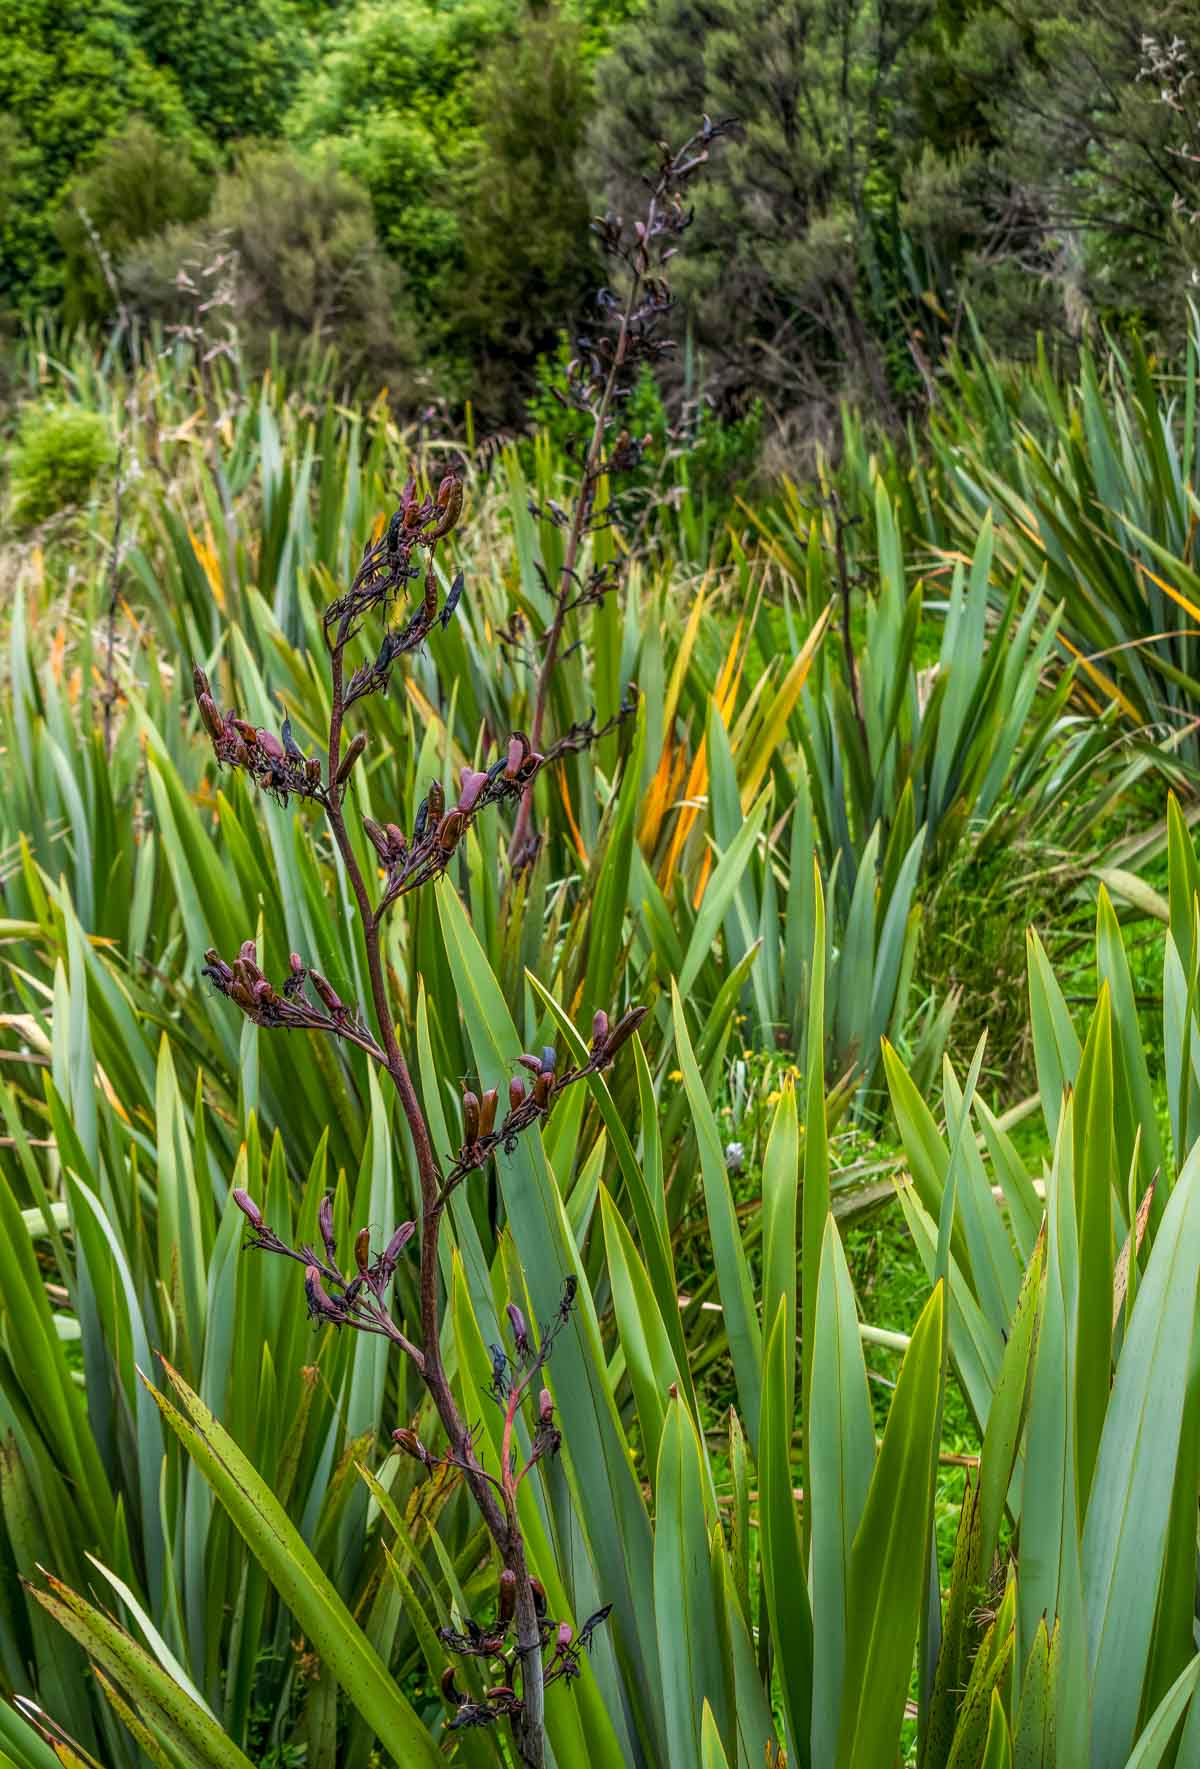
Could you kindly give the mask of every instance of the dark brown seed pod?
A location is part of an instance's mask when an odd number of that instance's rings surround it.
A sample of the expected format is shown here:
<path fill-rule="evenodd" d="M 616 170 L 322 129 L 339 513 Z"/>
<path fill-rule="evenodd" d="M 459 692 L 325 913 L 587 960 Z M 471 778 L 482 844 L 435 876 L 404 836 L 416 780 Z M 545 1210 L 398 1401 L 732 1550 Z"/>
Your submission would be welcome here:
<path fill-rule="evenodd" d="M 310 757 L 305 762 L 305 774 L 308 785 L 314 787 L 320 784 L 321 776 L 321 767 L 320 760 L 316 757 Z"/>
<path fill-rule="evenodd" d="M 520 1078 L 514 1078 L 510 1081 L 509 1090 L 510 1110 L 515 1111 L 524 1103 L 527 1096 L 526 1086 Z"/>
<path fill-rule="evenodd" d="M 649 1012 L 646 1006 L 637 1006 L 627 1011 L 610 1033 L 605 1048 L 606 1061 L 610 1061 L 619 1049 L 633 1034 Z"/>
<path fill-rule="evenodd" d="M 497 1619 L 502 1626 L 507 1627 L 514 1616 L 517 1587 L 516 1573 L 506 1567 L 500 1574 Z"/>
<path fill-rule="evenodd" d="M 370 1258 L 370 1238 L 369 1229 L 364 1226 L 355 1237 L 354 1249 L 356 1265 L 359 1272 L 365 1273 L 368 1269 Z"/>
<path fill-rule="evenodd" d="M 257 742 L 260 749 L 272 762 L 282 763 L 286 758 L 286 753 L 280 740 L 273 733 L 260 728 L 256 733 Z"/>
<path fill-rule="evenodd" d="M 534 1601 L 535 1612 L 540 1617 L 544 1617 L 547 1610 L 547 1599 L 544 1587 L 536 1577 L 530 1576 L 529 1582 Z"/>
<path fill-rule="evenodd" d="M 225 730 L 224 723 L 215 702 L 207 692 L 198 695 L 198 705 L 203 724 L 214 741 L 223 738 Z"/>
<path fill-rule="evenodd" d="M 428 1451 L 415 1432 L 407 1428 L 396 1428 L 392 1434 L 393 1440 L 399 1448 L 423 1465 L 428 1465 L 430 1459 Z"/>
<path fill-rule="evenodd" d="M 232 728 L 243 740 L 248 745 L 254 745 L 257 740 L 256 727 L 244 720 L 230 715 L 227 722 Z"/>
<path fill-rule="evenodd" d="M 463 813 L 453 809 L 442 818 L 437 831 L 437 842 L 443 853 L 452 854 L 464 831 L 465 821 Z"/>
<path fill-rule="evenodd" d="M 479 1133 L 482 1138 L 492 1134 L 495 1125 L 498 1103 L 498 1091 L 494 1088 L 484 1091 L 480 1098 L 479 1119 Z"/>
<path fill-rule="evenodd" d="M 540 1073 L 542 1067 L 540 1058 L 527 1052 L 521 1054 L 517 1060 L 522 1066 L 535 1075 Z"/>
<path fill-rule="evenodd" d="M 465 1699 L 455 1680 L 456 1670 L 453 1665 L 446 1665 L 441 1677 L 441 1690 L 444 1700 L 450 1705 L 456 1707 L 462 1706 Z"/>
<path fill-rule="evenodd" d="M 434 779 L 430 784 L 427 795 L 428 816 L 436 823 L 440 821 L 445 811 L 445 793 L 440 781 Z"/>
<path fill-rule="evenodd" d="M 436 508 L 439 513 L 439 520 L 426 538 L 431 542 L 441 539 L 453 529 L 459 519 L 463 503 L 463 487 L 455 474 L 447 474 L 439 485 L 436 501 Z"/>
<path fill-rule="evenodd" d="M 211 696 L 211 686 L 207 675 L 199 665 L 193 662 L 192 669 L 192 675 L 194 694 L 197 700 L 206 695 Z"/>
<path fill-rule="evenodd" d="M 395 859 L 402 858 L 407 849 L 408 844 L 406 834 L 395 823 L 388 823 L 386 827 L 387 833 L 391 847 L 391 857 Z"/>
<path fill-rule="evenodd" d="M 334 783 L 335 787 L 340 788 L 348 778 L 355 764 L 365 749 L 367 742 L 366 734 L 360 731 L 355 734 L 342 758 L 337 770 Z"/>
<path fill-rule="evenodd" d="M 464 1139 L 467 1144 L 472 1144 L 478 1139 L 480 1118 L 478 1096 L 469 1090 L 463 1093 L 462 1100 L 464 1127 Z"/>

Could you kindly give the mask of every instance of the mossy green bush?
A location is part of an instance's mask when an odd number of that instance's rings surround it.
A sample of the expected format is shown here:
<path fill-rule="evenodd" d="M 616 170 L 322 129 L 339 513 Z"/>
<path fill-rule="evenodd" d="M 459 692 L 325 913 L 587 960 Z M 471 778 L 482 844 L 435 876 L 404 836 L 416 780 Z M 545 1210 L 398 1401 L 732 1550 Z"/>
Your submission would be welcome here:
<path fill-rule="evenodd" d="M 106 423 L 100 414 L 72 407 L 46 405 L 27 407 L 21 415 L 18 436 L 11 457 L 11 512 L 13 524 L 20 529 L 31 528 L 59 512 L 83 504 L 111 462 L 113 451 Z"/>

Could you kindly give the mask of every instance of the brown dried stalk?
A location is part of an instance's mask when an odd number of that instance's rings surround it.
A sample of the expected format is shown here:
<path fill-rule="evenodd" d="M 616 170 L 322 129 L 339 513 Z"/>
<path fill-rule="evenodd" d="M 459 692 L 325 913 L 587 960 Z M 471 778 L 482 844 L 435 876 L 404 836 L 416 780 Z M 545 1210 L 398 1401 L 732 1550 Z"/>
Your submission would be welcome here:
<path fill-rule="evenodd" d="M 551 621 L 542 638 L 543 653 L 535 685 L 530 740 L 536 750 L 541 741 L 566 615 L 575 607 L 596 602 L 617 585 L 614 572 L 594 572 L 589 582 L 580 584 L 578 561 L 583 539 L 590 530 L 599 483 L 636 465 L 648 439 L 634 440 L 624 428 L 613 439 L 614 410 L 640 367 L 672 351 L 674 341 L 658 337 L 658 328 L 674 304 L 664 272 L 693 216 L 682 200 L 688 184 L 708 163 L 711 145 L 735 126 L 731 121 L 715 124 L 706 116 L 700 129 L 675 153 L 666 148 L 650 187 L 645 215 L 628 232 L 619 217 L 608 216 L 593 225 L 604 252 L 624 266 L 629 281 L 623 304 L 607 289 L 598 297 L 602 310 L 616 314 L 615 334 L 580 341 L 580 353 L 569 367 L 570 404 L 591 416 L 592 428 L 569 524 Z M 528 863 L 537 852 L 536 839 L 531 837 L 532 782 L 524 793 L 508 852 L 515 867 Z"/>
<path fill-rule="evenodd" d="M 471 821 L 486 805 L 520 795 L 543 765 L 599 737 L 632 709 L 632 702 L 598 732 L 594 717 L 575 726 L 544 756 L 518 733 L 493 769 L 465 773 L 459 804 L 447 812 L 440 786 L 431 787 L 408 838 L 395 826 L 366 823 L 367 834 L 388 868 L 383 894 L 375 907 L 350 839 L 343 807 L 353 768 L 366 744 L 361 733 L 345 741 L 345 713 L 357 698 L 385 689 L 392 664 L 450 617 L 462 590 L 460 577 L 440 608 L 434 557 L 462 511 L 461 485 L 450 474 L 433 497 L 422 497 L 412 481 L 382 536 L 367 547 L 353 584 L 324 613 L 331 674 L 331 713 L 325 760 L 302 753 L 286 719 L 279 737 L 219 709 L 203 670 L 193 670 L 200 715 L 221 764 L 237 767 L 283 802 L 292 794 L 322 806 L 349 881 L 363 933 L 376 1034 L 359 1012 L 343 1003 L 327 980 L 293 954 L 289 977 L 277 988 L 263 975 L 251 940 L 230 964 L 210 950 L 205 970 L 217 989 L 260 1026 L 320 1031 L 354 1044 L 387 1071 L 398 1096 L 416 1153 L 421 1199 L 418 1250 L 419 1337 L 405 1335 L 393 1318 L 385 1293 L 416 1223 L 401 1224 L 382 1254 L 371 1257 L 364 1229 L 355 1240 L 356 1270 L 348 1277 L 339 1264 L 328 1200 L 321 1221 L 324 1254 L 306 1246 L 291 1249 L 274 1234 L 246 1193 L 236 1196 L 254 1231 L 249 1245 L 302 1263 L 309 1309 L 319 1320 L 388 1338 L 410 1357 L 427 1389 L 447 1438 L 446 1456 L 435 1459 L 404 1430 L 396 1440 L 430 1468 L 439 1462 L 460 1471 L 499 1553 L 517 1641 L 507 1674 L 521 1666 L 520 1691 L 500 1684 L 488 1704 L 461 1703 L 453 1725 L 480 1724 L 503 1717 L 510 1720 L 521 1764 L 537 1769 L 544 1764 L 544 1681 L 578 1674 L 579 1651 L 603 1616 L 593 1617 L 574 1641 L 567 1623 L 558 1623 L 553 1642 L 528 1569 L 516 1505 L 516 1487 L 534 1461 L 557 1448 L 558 1432 L 541 1396 L 533 1456 L 520 1475 L 510 1465 L 515 1410 L 532 1392 L 526 1378 L 506 1392 L 506 1427 L 500 1481 L 486 1471 L 475 1452 L 472 1431 L 460 1413 L 442 1361 L 438 1246 L 443 1216 L 454 1187 L 548 1114 L 562 1089 L 611 1063 L 644 1014 L 635 1008 L 610 1029 L 606 1015 L 597 1015 L 587 1062 L 558 1074 L 553 1051 L 520 1059 L 533 1073 L 533 1083 L 511 1082 L 509 1113 L 496 1129 L 497 1093 L 464 1096 L 464 1142 L 449 1173 L 443 1174 L 398 1036 L 387 989 L 381 935 L 383 913 L 404 893 L 441 875 Z M 368 613 L 387 605 L 421 575 L 420 552 L 426 553 L 423 604 L 402 627 L 387 630 L 378 658 L 346 679 L 345 649 Z M 547 1333 L 529 1368 L 540 1370 L 566 1313 Z"/>

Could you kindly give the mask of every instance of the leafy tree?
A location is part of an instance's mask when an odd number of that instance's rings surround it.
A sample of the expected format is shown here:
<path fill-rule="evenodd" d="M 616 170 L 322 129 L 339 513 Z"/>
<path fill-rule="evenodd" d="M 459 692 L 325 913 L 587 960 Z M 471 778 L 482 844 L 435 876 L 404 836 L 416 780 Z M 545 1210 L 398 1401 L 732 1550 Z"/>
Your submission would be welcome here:
<path fill-rule="evenodd" d="M 265 138 L 279 134 L 302 72 L 312 60 L 313 45 L 300 14 L 285 0 L 139 0 L 134 28 L 140 49 L 157 65 L 172 71 L 194 120 L 212 140 L 222 144 L 248 137 Z"/>
<path fill-rule="evenodd" d="M 591 105 L 578 28 L 552 9 L 527 16 L 515 45 L 507 41 L 494 48 L 475 89 L 475 112 L 481 120 L 475 150 L 459 181 L 454 212 L 462 244 L 462 273 L 448 291 L 445 312 L 449 346 L 473 359 L 479 403 L 491 416 L 518 416 L 534 356 L 552 345 L 559 329 L 573 319 L 600 279 L 600 265 L 590 246 L 589 207 L 579 164 Z"/>
<path fill-rule="evenodd" d="M 137 113 L 166 135 L 184 139 L 195 132 L 179 86 L 170 72 L 156 66 L 135 38 L 136 11 L 123 0 L 12 0 L 0 15 L 0 141 L 5 167 L 0 200 L 0 305 L 23 306 L 56 301 L 61 289 L 62 259 L 52 224 L 70 178 L 104 140 Z"/>
<path fill-rule="evenodd" d="M 434 310 L 447 280 L 461 265 L 461 237 L 454 204 L 454 181 L 476 142 L 475 81 L 483 54 L 514 24 L 514 0 L 447 0 L 436 6 L 428 0 L 364 0 L 341 19 L 324 44 L 318 64 L 301 86 L 288 129 L 304 146 L 324 145 L 370 192 L 381 242 L 400 261 L 417 304 L 426 316 Z"/>
<path fill-rule="evenodd" d="M 697 200 L 695 230 L 679 281 L 702 341 L 733 383 L 772 386 L 777 406 L 828 396 L 829 381 L 848 378 L 878 406 L 893 401 L 887 353 L 896 331 L 902 340 L 923 281 L 920 267 L 906 262 L 898 222 L 905 161 L 913 156 L 907 100 L 909 57 L 933 18 L 928 0 L 652 0 L 600 71 L 601 106 L 594 133 L 595 164 L 618 208 L 623 205 L 654 144 L 700 110 L 741 120 L 741 139 L 724 152 Z"/>

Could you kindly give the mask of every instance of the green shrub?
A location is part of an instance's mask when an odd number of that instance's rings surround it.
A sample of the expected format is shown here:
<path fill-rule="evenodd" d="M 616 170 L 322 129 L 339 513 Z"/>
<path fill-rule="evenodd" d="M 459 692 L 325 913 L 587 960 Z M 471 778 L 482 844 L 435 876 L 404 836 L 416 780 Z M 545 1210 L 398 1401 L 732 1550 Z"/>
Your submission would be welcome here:
<path fill-rule="evenodd" d="M 240 349 L 255 364 L 270 361 L 273 333 L 285 362 L 315 343 L 334 344 L 351 380 L 366 376 L 395 387 L 410 374 L 413 354 L 398 313 L 402 285 L 398 268 L 387 260 L 378 243 L 367 194 L 324 155 L 302 160 L 286 149 L 253 151 L 218 182 L 211 211 L 202 223 L 175 227 L 129 254 L 119 269 L 122 286 L 135 311 L 170 326 L 233 324 Z M 197 296 L 186 285 L 219 259 L 225 261 L 227 294 L 222 316 L 197 314 Z"/>
<path fill-rule="evenodd" d="M 211 197 L 211 170 L 186 144 L 166 138 L 141 119 L 134 119 L 122 132 L 105 143 L 90 166 L 72 180 L 55 221 L 55 231 L 64 255 L 64 316 L 69 324 L 92 322 L 110 314 L 114 299 L 100 259 L 98 247 L 117 263 L 134 247 L 176 223 L 192 221 L 205 213 Z"/>
<path fill-rule="evenodd" d="M 54 406 L 28 407 L 22 415 L 18 439 L 12 456 L 12 500 L 14 521 L 21 527 L 31 527 L 66 509 L 83 503 L 112 458 L 111 444 L 103 418 L 95 412 Z"/>

